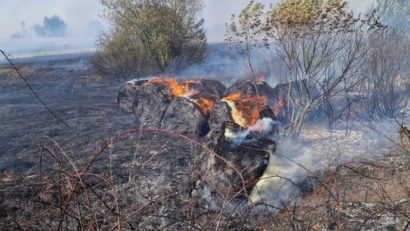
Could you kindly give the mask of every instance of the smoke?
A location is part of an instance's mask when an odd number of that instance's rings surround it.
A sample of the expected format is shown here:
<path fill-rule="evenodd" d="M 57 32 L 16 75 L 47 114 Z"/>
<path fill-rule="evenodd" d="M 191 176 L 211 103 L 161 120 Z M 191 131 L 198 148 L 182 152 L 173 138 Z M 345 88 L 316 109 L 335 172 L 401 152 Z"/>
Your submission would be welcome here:
<path fill-rule="evenodd" d="M 217 44 L 209 44 L 205 57 L 205 58 L 201 64 L 192 65 L 186 69 L 177 73 L 171 73 L 172 75 L 176 75 L 182 79 L 200 78 L 213 79 L 220 81 L 226 85 L 224 86 L 230 86 L 237 81 L 248 79 L 252 76 L 250 68 L 247 62 L 246 57 L 243 53 L 243 44 L 227 43 L 219 43 Z M 252 66 L 258 78 L 262 78 L 272 86 L 274 86 L 278 83 L 283 81 L 279 80 L 279 76 L 283 76 L 284 68 L 275 53 L 270 49 L 263 47 L 254 47 L 252 50 Z"/>
<path fill-rule="evenodd" d="M 85 29 L 84 33 L 86 37 L 95 37 L 105 29 L 101 22 L 100 22 L 96 20 L 92 20 L 88 22 L 85 28 Z"/>
<path fill-rule="evenodd" d="M 235 148 L 245 143 L 249 142 L 253 142 L 260 139 L 266 139 L 272 141 L 277 142 L 279 134 L 275 133 L 275 129 L 279 124 L 271 118 L 265 117 L 256 121 L 256 123 L 248 128 L 238 128 L 238 130 L 234 130 L 228 127 L 225 129 L 224 133 L 225 139 L 229 141 L 231 145 L 231 148 Z M 271 149 L 273 150 L 273 146 Z"/>
<path fill-rule="evenodd" d="M 294 205 L 299 201 L 301 194 L 298 184 L 311 175 L 313 171 L 318 170 L 314 164 L 312 156 L 313 151 L 311 146 L 307 143 L 301 140 L 297 140 L 288 137 L 281 140 L 275 154 L 271 154 L 268 166 L 263 175 L 254 188 L 250 196 L 250 201 L 256 204 L 261 203 L 271 205 L 275 208 L 282 208 L 283 203 L 288 203 Z"/>
<path fill-rule="evenodd" d="M 205 59 L 199 64 L 192 65 L 186 69 L 176 74 L 183 79 L 186 78 L 198 78 L 215 79 L 223 82 L 226 86 L 230 86 L 234 80 L 235 81 L 247 78 L 250 73 L 246 65 L 244 57 L 238 54 L 233 46 L 230 44 L 218 43 L 220 44 L 209 44 L 207 51 L 205 55 Z"/>
<path fill-rule="evenodd" d="M 73 28 L 57 15 L 54 15 L 50 17 L 44 17 L 41 24 L 30 25 L 23 21 L 20 24 L 20 31 L 12 34 L 9 39 L 0 39 L 0 47 L 5 50 L 16 58 L 21 57 L 25 57 L 60 54 L 83 53 L 94 52 L 96 45 L 95 43 L 97 35 L 105 29 L 103 24 L 96 20 L 91 20 L 84 26 L 80 29 L 75 30 L 73 34 Z"/>
<path fill-rule="evenodd" d="M 248 130 L 250 129 L 242 129 L 239 131 L 234 131 L 229 128 L 226 128 L 224 133 L 225 139 L 229 141 L 231 144 L 231 148 L 235 148 L 244 143 L 248 136 L 250 131 Z"/>
<path fill-rule="evenodd" d="M 57 14 L 50 13 L 51 16 L 46 16 L 26 14 L 20 18 L 25 20 L 20 22 L 20 26 L 15 26 L 15 20 L 19 17 L 12 18 L 8 18 L 8 31 L 16 31 L 7 38 L 0 36 L 0 47 L 16 58 L 23 57 L 63 54 L 82 53 L 94 52 L 96 47 L 96 39 L 99 33 L 103 32 L 107 26 L 89 15 L 83 21 L 79 20 L 73 21 L 73 18 L 67 15 L 68 11 L 74 11 L 74 9 L 67 9 L 67 13 L 56 10 Z M 26 10 L 23 6 L 18 12 Z M 7 29 L 4 35 L 7 35 Z"/>
<path fill-rule="evenodd" d="M 371 125 L 355 122 L 350 132 L 347 135 L 345 130 L 341 128 L 330 131 L 322 125 L 316 124 L 304 130 L 299 138 L 284 137 L 280 140 L 276 152 L 270 156 L 269 164 L 267 169 L 254 188 L 250 196 L 251 201 L 256 204 L 267 204 L 275 208 L 282 208 L 284 203 L 294 205 L 300 200 L 306 187 L 312 187 L 312 185 L 319 185 L 318 179 L 322 178 L 322 174 L 326 171 L 332 170 L 338 166 L 349 162 L 370 161 L 375 161 L 390 153 L 396 147 L 399 140 L 399 125 L 393 120 L 383 120 Z"/>
<path fill-rule="evenodd" d="M 262 133 L 260 134 L 266 135 L 270 134 L 272 130 L 276 123 L 274 122 L 272 118 L 269 118 L 265 117 L 261 119 L 260 119 L 253 125 L 249 128 L 250 131 L 255 132 Z"/>
<path fill-rule="evenodd" d="M 36 24 L 29 30 L 28 30 L 25 22 L 23 20 L 21 23 L 21 31 L 13 34 L 9 38 L 16 39 L 20 39 L 32 37 L 32 35 L 36 36 L 37 37 L 66 37 L 67 25 L 58 15 L 54 15 L 50 17 L 44 17 L 43 20 L 42 24 Z"/>
<path fill-rule="evenodd" d="M 13 34 L 10 36 L 12 39 L 16 39 L 25 38 L 28 36 L 28 31 L 26 27 L 26 24 L 23 20 L 20 25 L 21 25 L 21 31 Z"/>

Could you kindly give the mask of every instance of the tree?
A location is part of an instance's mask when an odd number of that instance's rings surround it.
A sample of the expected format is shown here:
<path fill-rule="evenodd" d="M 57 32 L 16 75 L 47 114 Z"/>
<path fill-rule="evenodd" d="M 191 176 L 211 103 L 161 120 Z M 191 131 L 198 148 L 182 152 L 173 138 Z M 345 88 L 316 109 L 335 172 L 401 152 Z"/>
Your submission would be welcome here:
<path fill-rule="evenodd" d="M 371 119 L 378 117 L 395 117 L 400 110 L 406 104 L 405 100 L 406 80 L 408 81 L 410 72 L 410 39 L 409 35 L 410 23 L 410 3 L 406 0 L 376 0 L 370 12 L 379 16 L 376 19 L 387 25 L 387 28 L 370 33 L 369 38 L 369 50 L 366 56 L 364 65 L 362 67 L 362 72 L 365 79 L 361 86 L 363 98 L 362 102 L 367 116 Z"/>
<path fill-rule="evenodd" d="M 325 1 L 321 0 L 286 0 L 281 3 L 272 7 L 269 13 L 267 27 L 267 36 L 275 42 L 275 50 L 286 67 L 288 74 L 285 78 L 287 83 L 296 83 L 294 88 L 290 84 L 287 99 L 291 133 L 298 134 L 301 130 L 308 114 L 323 106 L 328 117 L 329 124 L 331 128 L 334 120 L 334 107 L 331 98 L 350 91 L 359 83 L 360 79 L 356 78 L 365 53 L 366 45 L 364 36 L 360 29 L 359 19 L 354 17 L 347 7 L 345 2 L 338 0 Z"/>
<path fill-rule="evenodd" d="M 243 44 L 243 51 L 246 56 L 248 65 L 249 66 L 254 83 L 255 89 L 255 94 L 258 95 L 256 75 L 253 67 L 252 60 L 252 48 L 260 44 L 261 27 L 262 24 L 261 17 L 263 13 L 263 5 L 260 3 L 256 3 L 252 0 L 239 14 L 238 18 L 234 15 L 232 15 L 231 23 L 226 25 L 227 29 L 227 34 L 228 36 L 226 40 L 230 42 L 239 42 Z"/>
<path fill-rule="evenodd" d="M 120 41 L 133 41 L 134 45 L 133 50 L 138 51 L 138 60 L 140 60 L 145 64 L 151 64 L 152 60 L 159 72 L 163 73 L 168 71 L 172 65 L 173 70 L 177 70 L 193 63 L 198 63 L 203 59 L 206 46 L 206 41 L 205 32 L 203 28 L 203 19 L 198 19 L 198 14 L 202 8 L 199 0 L 102 0 L 102 4 L 107 8 L 107 16 L 112 22 L 113 30 L 110 34 L 100 39 L 99 44 L 102 50 L 116 49 L 116 45 L 120 46 L 124 46 Z M 117 43 L 109 42 L 116 39 Z M 124 37 L 119 40 L 116 36 Z M 112 46 L 105 46 L 110 43 Z M 124 56 L 124 61 L 128 60 Z"/>
<path fill-rule="evenodd" d="M 101 34 L 98 42 L 103 49 L 97 49 L 93 62 L 93 67 L 100 73 L 107 76 L 115 76 L 124 79 L 137 73 L 142 74 L 149 74 L 152 70 L 149 68 L 155 65 L 154 61 L 149 59 L 149 55 L 145 54 L 146 50 L 143 47 L 140 41 L 127 34 L 127 31 L 119 30 L 113 35 Z"/>
<path fill-rule="evenodd" d="M 50 17 L 44 17 L 42 25 L 38 24 L 34 25 L 34 31 L 38 37 L 64 37 L 66 34 L 66 30 L 67 26 L 65 22 L 56 15 L 54 15 Z"/>
<path fill-rule="evenodd" d="M 374 9 L 381 18 L 382 22 L 391 27 L 395 27 L 396 29 L 401 28 L 408 31 L 410 28 L 410 2 L 407 0 L 376 0 L 375 4 Z"/>
<path fill-rule="evenodd" d="M 348 8 L 346 2 L 339 0 L 284 0 L 279 3 L 272 5 L 265 15 L 255 14 L 267 20 L 265 24 L 253 23 L 257 19 L 250 18 L 246 19 L 252 31 L 263 32 L 264 38 L 260 41 L 265 41 L 268 49 L 279 57 L 281 64 L 286 67 L 287 75 L 283 79 L 288 83 L 287 106 L 288 116 L 292 133 L 296 135 L 300 132 L 308 115 L 324 105 L 329 119 L 330 127 L 334 119 L 333 112 L 332 98 L 339 96 L 345 96 L 350 105 L 349 96 L 362 80 L 359 74 L 360 68 L 365 56 L 367 47 L 366 35 L 367 31 L 381 27 L 378 21 L 374 20 L 374 14 L 364 18 L 356 17 Z M 246 39 L 246 34 L 239 34 L 239 37 Z"/>
<path fill-rule="evenodd" d="M 362 85 L 363 99 L 362 103 L 369 118 L 382 117 L 389 117 L 394 118 L 397 114 L 406 104 L 405 97 L 405 86 L 402 85 L 409 76 L 410 40 L 408 36 L 405 32 L 391 28 L 385 30 L 373 32 L 369 38 L 369 50 L 366 56 L 366 61 L 362 67 L 363 75 L 366 78 Z"/>

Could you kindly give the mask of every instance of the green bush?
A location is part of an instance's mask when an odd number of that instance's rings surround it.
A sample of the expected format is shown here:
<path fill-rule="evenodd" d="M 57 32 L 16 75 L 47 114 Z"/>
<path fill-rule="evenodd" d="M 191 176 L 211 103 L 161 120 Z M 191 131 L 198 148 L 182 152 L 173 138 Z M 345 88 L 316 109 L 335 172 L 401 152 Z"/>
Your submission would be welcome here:
<path fill-rule="evenodd" d="M 197 14 L 202 8 L 200 2 L 196 0 L 187 1 L 181 0 L 148 0 L 144 1 L 140 0 L 110 0 L 101 2 L 107 9 L 107 17 L 112 22 L 113 28 L 110 33 L 102 35 L 97 42 L 99 46 L 94 64 L 101 73 L 125 77 L 152 72 L 164 73 L 169 71 L 180 70 L 188 65 L 202 61 L 206 47 L 206 39 L 205 32 L 203 28 L 203 19 L 198 19 Z"/>

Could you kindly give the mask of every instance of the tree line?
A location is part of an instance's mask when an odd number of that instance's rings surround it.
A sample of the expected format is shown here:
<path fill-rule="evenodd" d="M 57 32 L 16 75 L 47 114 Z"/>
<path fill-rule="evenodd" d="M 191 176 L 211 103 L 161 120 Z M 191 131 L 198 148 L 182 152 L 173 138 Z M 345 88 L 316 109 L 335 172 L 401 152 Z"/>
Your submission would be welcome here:
<path fill-rule="evenodd" d="M 298 134 L 312 113 L 320 110 L 325 114 L 330 129 L 334 126 L 334 122 L 341 118 L 346 119 L 348 128 L 353 108 L 359 107 L 368 118 L 374 118 L 386 116 L 395 117 L 407 102 L 402 89 L 410 89 L 409 76 L 410 39 L 408 30 L 410 10 L 406 0 L 378 0 L 366 14 L 355 15 L 344 0 L 283 0 L 267 7 L 253 0 L 237 15 L 233 15 L 226 28 L 227 41 L 237 45 L 245 57 L 253 81 L 257 85 L 258 64 L 274 68 L 280 82 L 288 83 L 288 89 L 286 93 L 289 127 L 292 134 Z M 101 73 L 126 78 L 131 76 L 173 72 L 202 61 L 205 55 L 207 43 L 204 26 L 204 20 L 199 16 L 203 7 L 201 0 L 101 0 L 106 9 L 105 15 L 112 24 L 112 30 L 100 36 L 94 64 Z M 264 60 L 258 59 L 255 53 L 262 51 L 274 59 Z"/>
<path fill-rule="evenodd" d="M 404 12 L 409 12 L 408 3 L 400 0 L 376 1 L 376 5 L 364 15 L 355 15 L 344 0 L 283 0 L 276 4 L 272 4 L 266 11 L 263 4 L 251 1 L 237 16 L 233 15 L 231 22 L 227 24 L 228 41 L 237 43 L 247 58 L 251 75 L 255 83 L 257 78 L 255 64 L 262 61 L 256 59 L 255 53 L 265 48 L 264 52 L 276 58 L 263 63 L 281 68 L 276 71 L 280 81 L 289 84 L 286 93 L 289 132 L 293 134 L 299 134 L 307 119 L 313 112 L 322 111 L 327 118 L 329 128 L 332 129 L 336 120 L 342 118 L 347 121 L 346 128 L 348 129 L 353 107 L 361 109 L 360 115 L 371 119 L 384 116 L 395 117 L 406 104 L 406 89 L 408 92 L 409 69 L 410 46 L 408 28 L 400 26 L 409 24 Z M 396 19 L 394 24 L 387 24 L 392 17 Z M 403 20 L 408 23 L 399 23 Z"/>

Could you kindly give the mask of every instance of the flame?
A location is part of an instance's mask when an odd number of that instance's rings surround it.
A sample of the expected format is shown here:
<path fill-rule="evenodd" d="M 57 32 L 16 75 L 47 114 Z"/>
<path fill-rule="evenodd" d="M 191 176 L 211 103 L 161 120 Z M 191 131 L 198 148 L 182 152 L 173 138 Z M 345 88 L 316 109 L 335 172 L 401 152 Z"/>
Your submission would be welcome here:
<path fill-rule="evenodd" d="M 284 116 L 285 103 L 282 97 L 282 96 L 279 95 L 277 103 L 272 107 L 272 111 L 274 112 L 275 116 Z"/>
<path fill-rule="evenodd" d="M 188 80 L 181 84 L 174 78 L 169 79 L 165 79 L 156 78 L 149 80 L 146 82 L 153 84 L 157 84 L 166 87 L 170 90 L 171 94 L 173 97 L 178 96 L 185 96 L 192 95 L 193 91 L 189 89 L 189 84 L 193 83 L 197 83 L 200 81 L 196 80 Z"/>
<path fill-rule="evenodd" d="M 198 97 L 198 98 L 194 100 L 194 102 L 201 110 L 206 116 L 209 116 L 211 112 L 215 102 L 209 99 L 204 98 L 202 97 Z"/>
<path fill-rule="evenodd" d="M 182 83 L 187 85 L 192 84 L 196 84 L 200 82 L 200 80 L 186 80 Z"/>
<path fill-rule="evenodd" d="M 239 93 L 232 93 L 231 95 L 224 97 L 221 101 L 225 102 L 229 105 L 231 109 L 231 113 L 234 120 L 237 124 L 243 127 L 249 127 L 255 125 L 260 116 L 261 111 L 267 104 L 267 98 L 263 96 L 255 96 L 249 97 L 243 96 Z"/>
<path fill-rule="evenodd" d="M 200 80 L 187 80 L 182 83 L 179 83 L 175 78 L 167 79 L 156 78 L 146 81 L 151 84 L 157 84 L 165 87 L 169 89 L 171 93 L 171 97 L 188 97 L 199 94 L 197 91 L 190 89 L 189 85 L 191 84 L 195 84 L 200 82 Z M 192 102 L 196 104 L 200 110 L 204 113 L 205 116 L 209 116 L 215 102 L 213 100 L 199 96 L 198 96 L 193 99 L 189 98 Z"/>

